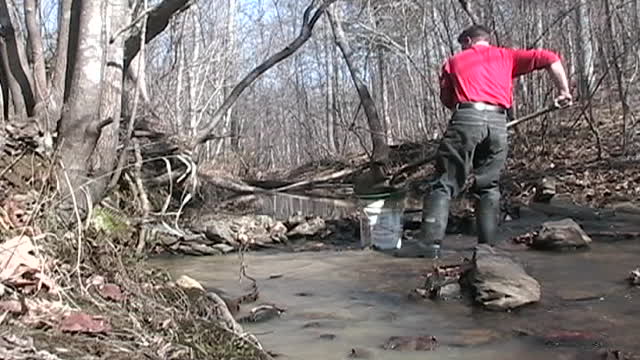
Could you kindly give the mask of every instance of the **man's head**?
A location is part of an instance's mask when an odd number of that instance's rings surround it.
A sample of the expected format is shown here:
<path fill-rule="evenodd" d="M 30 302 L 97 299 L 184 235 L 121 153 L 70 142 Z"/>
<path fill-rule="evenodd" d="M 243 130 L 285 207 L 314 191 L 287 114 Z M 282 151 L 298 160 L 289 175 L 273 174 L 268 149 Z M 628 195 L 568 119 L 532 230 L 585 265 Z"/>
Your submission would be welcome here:
<path fill-rule="evenodd" d="M 474 25 L 469 27 L 462 32 L 457 39 L 462 48 L 466 49 L 470 47 L 474 44 L 481 41 L 490 41 L 491 37 L 491 30 L 483 25 Z"/>

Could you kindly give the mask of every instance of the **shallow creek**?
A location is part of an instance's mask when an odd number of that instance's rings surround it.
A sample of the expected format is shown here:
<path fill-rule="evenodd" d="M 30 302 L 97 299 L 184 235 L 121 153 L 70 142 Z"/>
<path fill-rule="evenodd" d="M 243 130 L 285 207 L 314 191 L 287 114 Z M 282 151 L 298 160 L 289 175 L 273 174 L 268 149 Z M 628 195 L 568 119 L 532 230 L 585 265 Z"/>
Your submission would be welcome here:
<path fill-rule="evenodd" d="M 592 249 L 584 252 L 555 254 L 529 251 L 517 246 L 505 246 L 525 263 L 527 271 L 542 284 L 543 296 L 541 303 L 509 313 L 488 312 L 474 307 L 464 300 L 411 300 L 407 294 L 421 283 L 420 274 L 431 266 L 431 262 L 423 259 L 402 259 L 369 250 L 289 253 L 262 252 L 244 255 L 248 273 L 258 281 L 261 296 L 257 303 L 243 306 L 244 313 L 260 303 L 272 303 L 287 310 L 280 318 L 257 324 L 243 324 L 246 330 L 256 334 L 265 347 L 290 359 L 323 360 L 346 359 L 352 348 L 364 349 L 372 359 L 517 359 L 522 360 L 545 359 L 589 359 L 577 353 L 601 346 L 639 353 L 638 334 L 640 327 L 638 312 L 640 290 L 629 288 L 624 281 L 626 274 L 640 264 L 640 245 L 635 241 L 608 242 L 596 240 Z M 240 294 L 249 285 L 247 281 L 238 282 L 240 260 L 236 254 L 223 257 L 173 257 L 152 260 L 154 264 L 165 268 L 175 276 L 189 275 L 209 287 L 218 288 L 232 294 Z M 430 335 L 437 337 L 439 346 L 432 352 L 402 352 L 381 350 L 381 346 L 390 336 L 413 336 Z M 588 339 L 553 343 L 534 336 L 522 336 L 521 332 L 543 335 L 573 331 L 588 332 Z M 470 254 L 465 249 L 475 241 L 470 237 L 452 235 L 447 240 L 446 246 L 451 256 L 457 257 Z"/>

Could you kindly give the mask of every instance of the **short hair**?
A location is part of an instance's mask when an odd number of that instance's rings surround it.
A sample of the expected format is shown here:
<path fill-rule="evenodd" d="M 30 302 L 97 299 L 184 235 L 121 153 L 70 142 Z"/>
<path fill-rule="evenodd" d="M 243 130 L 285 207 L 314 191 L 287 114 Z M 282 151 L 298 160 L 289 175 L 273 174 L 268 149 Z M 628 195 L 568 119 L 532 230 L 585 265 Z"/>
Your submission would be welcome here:
<path fill-rule="evenodd" d="M 462 44 L 466 38 L 474 39 L 478 39 L 489 40 L 491 36 L 492 31 L 488 27 L 481 25 L 474 25 L 467 28 L 459 35 L 458 39 L 458 43 Z"/>

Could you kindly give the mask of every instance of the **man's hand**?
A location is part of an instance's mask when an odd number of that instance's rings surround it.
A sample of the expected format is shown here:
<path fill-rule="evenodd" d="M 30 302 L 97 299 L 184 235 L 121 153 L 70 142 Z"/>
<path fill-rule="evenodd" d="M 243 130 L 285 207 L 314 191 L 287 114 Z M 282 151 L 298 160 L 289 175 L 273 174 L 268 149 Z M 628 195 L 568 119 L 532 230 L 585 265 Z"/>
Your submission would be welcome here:
<path fill-rule="evenodd" d="M 558 108 L 564 108 L 572 105 L 572 96 L 570 92 L 568 91 L 562 91 L 561 94 L 554 99 L 554 105 Z"/>

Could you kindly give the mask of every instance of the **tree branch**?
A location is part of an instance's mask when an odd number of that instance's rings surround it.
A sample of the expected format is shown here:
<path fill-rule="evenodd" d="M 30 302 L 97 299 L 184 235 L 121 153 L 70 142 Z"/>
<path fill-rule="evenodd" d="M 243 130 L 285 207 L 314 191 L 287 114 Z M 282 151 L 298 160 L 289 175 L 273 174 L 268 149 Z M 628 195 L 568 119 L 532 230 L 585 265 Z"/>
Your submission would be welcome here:
<path fill-rule="evenodd" d="M 194 148 L 198 145 L 207 141 L 219 120 L 226 113 L 245 90 L 260 76 L 268 70 L 294 53 L 308 41 L 317 22 L 321 16 L 331 4 L 337 0 L 325 0 L 321 1 L 317 9 L 313 12 L 318 1 L 313 0 L 305 10 L 303 17 L 303 23 L 298 37 L 297 37 L 283 49 L 271 56 L 248 74 L 237 84 L 221 106 L 214 114 L 206 127 L 198 131 L 197 135 L 192 142 L 191 147 Z"/>
<path fill-rule="evenodd" d="M 353 83 L 356 88 L 368 122 L 373 148 L 372 159 L 374 163 L 382 164 L 388 160 L 389 148 L 386 139 L 386 135 L 374 101 L 359 71 L 353 62 L 353 50 L 350 45 L 344 32 L 339 15 L 329 11 L 328 18 L 334 34 L 335 41 L 342 54 L 352 79 Z"/>
<path fill-rule="evenodd" d="M 471 10 L 471 7 L 468 0 L 459 0 L 459 2 L 462 8 L 471 20 L 474 25 L 478 24 L 478 20 Z"/>
<path fill-rule="evenodd" d="M 149 43 L 168 26 L 170 20 L 173 16 L 187 10 L 193 4 L 193 0 L 164 0 L 152 9 L 143 11 L 142 17 L 147 16 L 146 28 L 144 29 L 145 33 L 145 43 Z M 133 59 L 140 50 L 141 42 L 141 36 L 143 29 L 139 29 L 135 33 L 128 37 L 125 43 L 125 55 L 124 68 L 127 69 Z M 136 18 L 135 24 L 138 20 Z"/>

